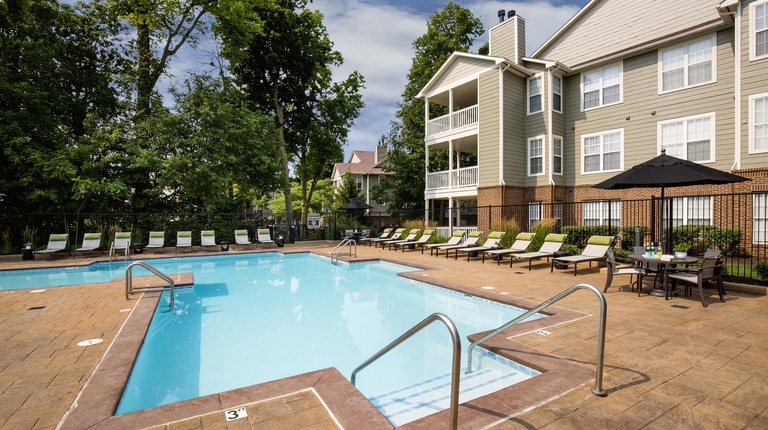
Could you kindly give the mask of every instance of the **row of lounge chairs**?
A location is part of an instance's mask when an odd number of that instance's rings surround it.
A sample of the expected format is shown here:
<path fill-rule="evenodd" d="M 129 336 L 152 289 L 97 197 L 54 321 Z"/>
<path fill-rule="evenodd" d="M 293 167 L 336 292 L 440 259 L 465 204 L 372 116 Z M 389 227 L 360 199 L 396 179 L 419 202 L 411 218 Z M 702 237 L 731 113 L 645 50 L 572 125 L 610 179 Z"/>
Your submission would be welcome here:
<path fill-rule="evenodd" d="M 247 230 L 235 230 L 235 245 L 251 247 L 254 243 L 265 245 L 275 245 L 276 243 L 271 237 L 269 229 L 258 229 L 256 241 L 251 243 Z M 69 236 L 65 234 L 51 234 L 46 249 L 34 251 L 34 255 L 51 255 L 54 259 L 57 253 L 66 251 Z M 72 250 L 73 256 L 80 252 L 86 255 L 90 252 L 98 251 L 101 245 L 102 233 L 85 233 L 81 247 Z M 116 253 L 121 251 L 127 254 L 130 247 L 132 236 L 130 232 L 116 232 L 111 248 Z M 149 236 L 149 241 L 143 249 L 157 251 L 165 251 L 165 231 L 150 231 Z M 217 246 L 214 230 L 202 230 L 200 234 L 200 250 L 215 250 Z M 192 231 L 177 231 L 177 238 L 175 248 L 177 252 L 183 250 L 192 250 Z"/>
<path fill-rule="evenodd" d="M 420 237 L 421 229 L 411 229 L 406 238 L 400 239 L 405 232 L 404 228 L 393 229 L 387 227 L 378 238 L 369 238 L 361 240 L 361 244 L 386 247 L 396 250 L 400 248 L 404 253 L 406 249 L 421 249 L 422 255 L 427 248 L 431 255 L 439 256 L 443 250 L 447 259 L 452 252 L 456 260 L 460 254 L 467 254 L 467 261 L 481 256 L 483 264 L 487 255 L 499 264 L 506 255 L 510 256 L 510 268 L 515 260 L 528 260 L 530 272 L 533 260 L 553 258 L 555 253 L 559 251 L 566 238 L 566 234 L 548 234 L 540 248 L 534 252 L 529 250 L 536 233 L 525 232 L 519 233 L 509 248 L 502 248 L 499 244 L 504 236 L 504 232 L 491 232 L 486 240 L 482 245 L 477 245 L 484 231 L 474 231 L 467 233 L 463 231 L 455 231 L 446 243 L 427 244 L 435 230 L 424 230 Z M 562 264 L 577 264 L 588 259 L 570 258 Z"/>

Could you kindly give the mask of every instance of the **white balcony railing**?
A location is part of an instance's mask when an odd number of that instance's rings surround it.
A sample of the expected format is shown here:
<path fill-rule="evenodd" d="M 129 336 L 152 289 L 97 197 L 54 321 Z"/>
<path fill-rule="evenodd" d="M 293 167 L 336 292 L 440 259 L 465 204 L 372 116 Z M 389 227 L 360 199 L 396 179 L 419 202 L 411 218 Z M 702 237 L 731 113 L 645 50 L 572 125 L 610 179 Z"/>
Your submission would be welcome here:
<path fill-rule="evenodd" d="M 426 188 L 429 190 L 458 188 L 478 186 L 478 166 L 472 166 L 450 171 L 445 171 L 430 173 L 427 174 Z"/>
<path fill-rule="evenodd" d="M 478 105 L 474 105 L 457 111 L 450 114 L 429 120 L 427 124 L 427 137 L 436 135 L 448 131 L 478 124 Z"/>

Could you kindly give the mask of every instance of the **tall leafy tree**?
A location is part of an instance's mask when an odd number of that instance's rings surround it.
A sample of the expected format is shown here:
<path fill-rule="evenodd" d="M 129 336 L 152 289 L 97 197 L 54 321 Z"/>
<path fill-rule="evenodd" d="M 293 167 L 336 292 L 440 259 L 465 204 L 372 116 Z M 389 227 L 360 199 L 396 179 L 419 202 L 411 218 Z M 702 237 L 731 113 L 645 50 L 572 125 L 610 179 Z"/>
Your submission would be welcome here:
<path fill-rule="evenodd" d="M 20 211 L 34 211 L 44 208 L 61 211 L 73 210 L 69 203 L 78 199 L 73 184 L 77 178 L 85 179 L 94 172 L 88 167 L 86 145 L 82 140 L 89 121 L 103 121 L 116 113 L 117 99 L 112 83 L 117 64 L 118 55 L 112 42 L 117 30 L 116 25 L 99 20 L 95 5 L 60 5 L 50 0 L 19 0 L 0 3 L 0 119 L 0 164 L 4 167 L 0 182 L 0 200 L 5 208 Z"/>
<path fill-rule="evenodd" d="M 380 141 L 388 147 L 388 170 L 393 173 L 384 184 L 374 188 L 373 195 L 378 201 L 387 201 L 390 213 L 405 215 L 415 212 L 422 213 L 424 209 L 424 192 L 425 186 L 424 101 L 415 97 L 453 52 L 468 52 L 475 38 L 483 34 L 481 19 L 473 17 L 471 11 L 453 2 L 448 2 L 443 9 L 432 14 L 427 25 L 427 32 L 413 42 L 414 54 L 408 76 L 408 80 L 396 113 L 396 118 L 391 124 L 389 133 Z M 437 116 L 443 113 L 436 106 L 431 116 Z"/>
<path fill-rule="evenodd" d="M 283 180 L 283 191 L 285 198 L 285 210 L 289 224 L 293 223 L 293 210 L 289 169 L 294 154 L 300 152 L 297 148 L 312 139 L 299 140 L 298 136 L 311 133 L 303 128 L 313 116 L 309 111 L 316 109 L 321 86 L 328 83 L 332 67 L 342 63 L 341 55 L 333 49 L 333 45 L 322 22 L 322 16 L 318 11 L 305 8 L 307 0 L 250 0 L 246 3 L 248 12 L 258 16 L 265 30 L 256 32 L 243 27 L 242 20 L 219 18 L 219 28 L 224 41 L 223 52 L 232 64 L 232 70 L 254 104 L 265 111 L 273 114 L 277 125 Z"/>

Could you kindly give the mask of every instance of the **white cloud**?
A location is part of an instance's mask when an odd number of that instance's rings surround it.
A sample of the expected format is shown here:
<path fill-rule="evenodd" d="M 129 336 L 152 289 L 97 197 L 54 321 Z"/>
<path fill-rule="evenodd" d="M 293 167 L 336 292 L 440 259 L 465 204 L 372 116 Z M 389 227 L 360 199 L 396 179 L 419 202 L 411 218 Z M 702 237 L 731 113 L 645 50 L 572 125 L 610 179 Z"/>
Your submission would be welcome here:
<path fill-rule="evenodd" d="M 366 78 L 366 86 L 363 95 L 366 106 L 351 131 L 345 152 L 348 156 L 352 150 L 372 150 L 380 137 L 388 131 L 390 121 L 394 119 L 397 104 L 401 99 L 413 55 L 412 42 L 425 32 L 430 13 L 420 13 L 409 7 L 398 8 L 387 4 L 374 5 L 361 0 L 315 0 L 311 5 L 324 13 L 324 23 L 337 50 L 344 56 L 344 64 L 338 71 L 338 77 L 345 77 L 354 70 L 358 70 Z M 477 40 L 477 47 L 488 41 L 487 30 L 499 23 L 496 11 L 514 9 L 526 22 L 527 54 L 530 54 L 550 37 L 580 9 L 576 5 L 558 5 L 544 1 L 520 2 L 501 2 L 476 1 L 461 4 L 471 10 L 474 16 L 481 18 L 486 33 Z"/>

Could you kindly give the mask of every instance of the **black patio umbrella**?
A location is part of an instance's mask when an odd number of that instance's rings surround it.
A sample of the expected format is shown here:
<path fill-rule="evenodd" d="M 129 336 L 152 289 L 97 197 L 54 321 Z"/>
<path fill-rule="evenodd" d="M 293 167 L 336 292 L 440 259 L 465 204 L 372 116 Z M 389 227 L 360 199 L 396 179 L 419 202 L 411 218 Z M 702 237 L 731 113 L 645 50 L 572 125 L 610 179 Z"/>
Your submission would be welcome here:
<path fill-rule="evenodd" d="M 661 214 L 664 214 L 664 187 L 674 187 L 696 185 L 712 185 L 732 183 L 746 181 L 750 179 L 685 160 L 670 156 L 662 148 L 662 154 L 643 163 L 634 166 L 630 169 L 592 187 L 602 189 L 653 188 L 659 187 L 661 191 Z M 668 222 L 671 230 L 671 215 Z"/>
<path fill-rule="evenodd" d="M 374 207 L 364 202 L 357 199 L 353 199 L 340 207 L 340 209 L 345 210 L 351 210 L 355 211 L 355 222 L 359 224 L 358 215 L 360 210 L 366 210 L 371 209 Z"/>

